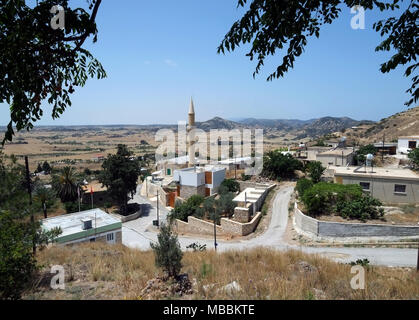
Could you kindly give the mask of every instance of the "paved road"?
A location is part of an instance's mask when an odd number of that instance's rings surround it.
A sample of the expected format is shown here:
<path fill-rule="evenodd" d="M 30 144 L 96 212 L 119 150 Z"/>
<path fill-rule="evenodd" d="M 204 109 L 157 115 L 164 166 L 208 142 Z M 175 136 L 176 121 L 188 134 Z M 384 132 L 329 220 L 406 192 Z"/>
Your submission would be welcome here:
<path fill-rule="evenodd" d="M 293 191 L 293 187 L 284 187 L 278 191 L 274 199 L 272 217 L 267 230 L 261 235 L 251 239 L 234 241 L 218 241 L 218 250 L 222 251 L 234 249 L 239 250 L 247 249 L 264 246 L 273 248 L 279 250 L 296 249 L 308 253 L 320 254 L 336 261 L 347 263 L 359 259 L 367 258 L 371 263 L 376 265 L 397 266 L 415 266 L 417 259 L 417 249 L 379 248 L 356 248 L 312 247 L 289 245 L 282 239 L 288 222 L 288 208 L 291 195 Z M 133 200 L 145 206 L 146 214 L 140 218 L 123 224 L 123 242 L 126 246 L 142 249 L 150 249 L 150 241 L 157 241 L 157 234 L 152 231 L 148 231 L 152 225 L 152 220 L 156 219 L 156 211 L 155 204 L 137 193 Z M 181 236 L 179 242 L 182 248 L 186 250 L 186 246 L 194 242 L 207 245 L 207 248 L 214 248 L 213 239 Z M 168 209 L 160 207 L 160 217 L 162 221 L 167 217 Z"/>

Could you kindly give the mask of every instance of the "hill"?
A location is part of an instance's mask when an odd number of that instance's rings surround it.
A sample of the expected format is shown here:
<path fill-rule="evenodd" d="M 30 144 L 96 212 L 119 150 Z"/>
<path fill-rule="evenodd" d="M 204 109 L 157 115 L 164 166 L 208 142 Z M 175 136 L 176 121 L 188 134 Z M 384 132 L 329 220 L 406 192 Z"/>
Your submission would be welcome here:
<path fill-rule="evenodd" d="M 362 143 L 371 143 L 379 141 L 382 141 L 384 135 L 387 142 L 396 142 L 399 136 L 419 135 L 419 106 L 416 107 L 407 110 L 382 119 L 378 122 L 371 124 L 362 125 L 360 128 L 354 130 L 352 129 L 348 130 L 345 134 L 353 137 L 351 138 L 358 139 Z"/>

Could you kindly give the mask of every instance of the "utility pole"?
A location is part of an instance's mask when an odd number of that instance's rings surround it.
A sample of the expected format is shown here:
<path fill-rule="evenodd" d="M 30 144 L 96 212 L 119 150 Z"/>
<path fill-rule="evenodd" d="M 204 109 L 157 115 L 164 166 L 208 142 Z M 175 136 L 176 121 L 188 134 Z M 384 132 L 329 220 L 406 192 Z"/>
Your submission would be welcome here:
<path fill-rule="evenodd" d="M 383 139 L 382 148 L 383 146 L 382 151 L 382 163 L 384 160 L 384 154 L 385 140 L 385 134 L 383 134 Z"/>
<path fill-rule="evenodd" d="M 237 170 L 236 157 L 234 157 L 234 161 L 235 175 L 235 179 L 237 179 Z"/>
<path fill-rule="evenodd" d="M 33 227 L 34 227 L 35 221 L 34 222 L 34 217 L 32 209 L 32 189 L 29 169 L 28 160 L 28 156 L 25 156 L 26 179 L 27 188 L 29 196 L 29 208 L 31 215 L 30 219 L 32 226 Z M 35 233 L 35 230 L 33 230 L 33 237 L 32 241 L 33 247 L 33 255 L 37 254 L 36 253 Z"/>
<path fill-rule="evenodd" d="M 217 247 L 216 234 L 216 213 L 214 210 L 214 245 L 215 251 L 217 251 Z"/>
<path fill-rule="evenodd" d="M 418 244 L 418 249 L 417 264 L 417 272 L 419 272 L 419 242 Z"/>
<path fill-rule="evenodd" d="M 159 190 L 157 190 L 157 228 L 159 228 Z"/>

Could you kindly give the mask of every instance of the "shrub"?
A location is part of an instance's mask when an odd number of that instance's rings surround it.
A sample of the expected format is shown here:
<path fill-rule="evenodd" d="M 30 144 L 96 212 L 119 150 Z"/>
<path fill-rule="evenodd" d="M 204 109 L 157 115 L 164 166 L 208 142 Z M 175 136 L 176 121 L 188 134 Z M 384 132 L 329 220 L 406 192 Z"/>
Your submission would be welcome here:
<path fill-rule="evenodd" d="M 225 187 L 229 192 L 238 192 L 240 189 L 240 184 L 234 179 L 225 179 L 221 184 L 221 186 Z"/>
<path fill-rule="evenodd" d="M 415 169 L 419 169 L 419 148 L 417 148 L 412 150 L 411 150 L 408 155 L 408 159 L 409 158 L 412 165 Z"/>
<path fill-rule="evenodd" d="M 376 208 L 382 205 L 380 201 L 367 195 L 363 195 L 358 198 L 351 201 L 342 201 L 337 203 L 336 208 L 338 214 L 344 218 L 353 219 L 358 219 L 364 221 L 371 219 L 376 219 L 384 216 L 384 212 L 383 208 Z"/>
<path fill-rule="evenodd" d="M 155 262 L 156 266 L 162 268 L 169 277 L 177 277 L 182 267 L 182 263 L 181 262 L 183 255 L 176 235 L 172 233 L 170 225 L 162 225 L 158 237 L 158 244 L 150 243 L 151 247 L 154 252 L 155 256 Z"/>
<path fill-rule="evenodd" d="M 289 154 L 283 155 L 279 150 L 275 150 L 267 153 L 263 161 L 263 165 L 262 176 L 266 177 L 270 179 L 278 180 L 281 178 L 290 178 L 294 177 L 295 170 L 301 170 L 303 166 L 301 162 L 293 157 Z"/>
<path fill-rule="evenodd" d="M 322 163 L 318 161 L 312 161 L 314 162 L 309 162 L 307 166 L 307 169 L 311 178 L 314 184 L 320 182 L 321 177 L 326 168 L 322 166 Z"/>
<path fill-rule="evenodd" d="M 241 174 L 241 178 L 243 181 L 247 181 L 251 179 L 251 176 L 249 175 L 247 175 L 244 173 Z"/>
<path fill-rule="evenodd" d="M 314 185 L 312 181 L 308 179 L 304 178 L 300 179 L 299 179 L 296 185 L 296 189 L 300 197 L 302 197 L 305 191 L 309 189 Z"/>
<path fill-rule="evenodd" d="M 309 215 L 329 214 L 333 211 L 335 211 L 335 207 L 338 202 L 349 201 L 356 199 L 362 196 L 362 188 L 358 185 L 345 185 L 321 182 L 320 182 L 304 192 L 302 200 L 306 208 Z"/>

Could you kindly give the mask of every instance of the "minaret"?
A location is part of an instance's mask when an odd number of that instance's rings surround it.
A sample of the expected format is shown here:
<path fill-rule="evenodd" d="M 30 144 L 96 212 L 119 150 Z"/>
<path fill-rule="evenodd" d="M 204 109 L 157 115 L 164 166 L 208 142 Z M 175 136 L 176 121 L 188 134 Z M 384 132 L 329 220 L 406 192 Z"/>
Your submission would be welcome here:
<path fill-rule="evenodd" d="M 195 117 L 194 104 L 191 96 L 190 109 L 189 107 L 188 118 L 188 134 L 189 140 L 188 153 L 189 159 L 188 166 L 192 168 L 195 164 L 195 148 L 194 146 L 195 142 L 195 138 L 193 134 L 192 130 L 195 129 Z"/>

